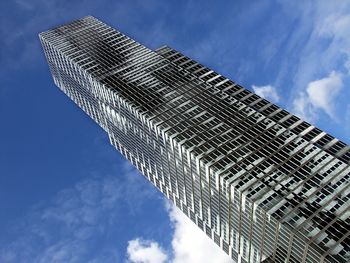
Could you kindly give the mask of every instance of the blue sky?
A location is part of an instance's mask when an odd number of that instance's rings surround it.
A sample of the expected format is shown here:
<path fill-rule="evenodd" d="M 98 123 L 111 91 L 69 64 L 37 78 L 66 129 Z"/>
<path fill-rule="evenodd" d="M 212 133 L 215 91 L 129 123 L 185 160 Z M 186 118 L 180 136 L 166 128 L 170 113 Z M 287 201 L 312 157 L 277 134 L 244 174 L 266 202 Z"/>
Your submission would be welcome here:
<path fill-rule="evenodd" d="M 220 262 L 231 262 L 216 247 L 176 210 L 167 204 L 161 195 L 109 145 L 106 134 L 53 84 L 38 38 L 38 33 L 86 15 L 93 15 L 152 49 L 166 44 L 197 60 L 307 120 L 347 143 L 350 143 L 350 1 L 211 1 L 92 1 L 25 0 L 0 1 L 0 47 L 0 119 L 0 262 L 139 262 L 143 263 L 182 262 Z"/>

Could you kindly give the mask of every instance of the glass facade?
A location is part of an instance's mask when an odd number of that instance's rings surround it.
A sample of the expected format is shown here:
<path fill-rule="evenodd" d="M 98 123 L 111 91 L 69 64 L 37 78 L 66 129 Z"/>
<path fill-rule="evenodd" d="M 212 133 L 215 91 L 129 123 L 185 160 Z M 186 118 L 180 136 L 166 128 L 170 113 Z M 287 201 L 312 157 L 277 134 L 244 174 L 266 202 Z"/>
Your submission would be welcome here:
<path fill-rule="evenodd" d="M 342 142 L 237 84 L 169 47 L 162 47 L 154 51 L 147 48 L 93 17 L 89 16 L 60 27 L 39 34 L 55 84 L 107 132 L 112 145 L 212 239 L 218 245 L 237 262 L 348 262 L 350 257 L 350 147 Z"/>

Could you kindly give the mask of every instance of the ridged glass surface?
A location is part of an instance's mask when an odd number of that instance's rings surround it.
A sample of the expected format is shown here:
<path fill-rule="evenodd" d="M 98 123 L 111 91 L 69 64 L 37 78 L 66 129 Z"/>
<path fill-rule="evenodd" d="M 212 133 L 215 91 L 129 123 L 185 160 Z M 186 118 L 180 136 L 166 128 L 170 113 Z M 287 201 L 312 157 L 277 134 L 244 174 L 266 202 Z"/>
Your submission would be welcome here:
<path fill-rule="evenodd" d="M 227 253 L 237 262 L 347 262 L 350 258 L 350 147 L 335 138 L 204 66 L 168 47 L 152 51 L 93 17 L 89 16 L 60 27 L 41 33 L 40 37 L 55 84 L 64 92 L 108 133 L 111 144 L 123 154 L 129 161 Z"/>

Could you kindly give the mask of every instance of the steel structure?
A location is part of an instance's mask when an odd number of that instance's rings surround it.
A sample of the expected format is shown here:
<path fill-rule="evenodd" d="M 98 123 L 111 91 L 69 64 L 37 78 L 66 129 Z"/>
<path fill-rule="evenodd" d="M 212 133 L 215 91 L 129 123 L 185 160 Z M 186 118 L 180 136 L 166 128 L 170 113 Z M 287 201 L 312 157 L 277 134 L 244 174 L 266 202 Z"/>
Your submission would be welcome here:
<path fill-rule="evenodd" d="M 179 208 L 227 253 L 238 262 L 347 262 L 350 258 L 350 147 L 342 142 L 237 84 L 169 47 L 165 47 L 152 51 L 93 17 L 89 16 L 39 34 L 55 84 L 108 133 L 111 144 Z"/>

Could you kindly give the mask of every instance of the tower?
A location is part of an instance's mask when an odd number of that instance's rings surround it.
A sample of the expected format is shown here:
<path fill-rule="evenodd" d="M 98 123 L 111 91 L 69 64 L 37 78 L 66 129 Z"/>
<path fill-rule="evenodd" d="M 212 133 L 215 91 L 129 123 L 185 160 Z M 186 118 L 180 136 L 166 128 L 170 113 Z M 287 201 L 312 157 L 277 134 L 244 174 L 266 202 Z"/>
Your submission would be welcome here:
<path fill-rule="evenodd" d="M 40 38 L 55 84 L 107 132 L 112 145 L 194 222 L 217 244 L 237 262 L 345 262 L 350 259 L 350 147 L 326 133 L 171 48 L 165 47 L 152 51 L 93 17 L 89 16 L 40 34 Z"/>

